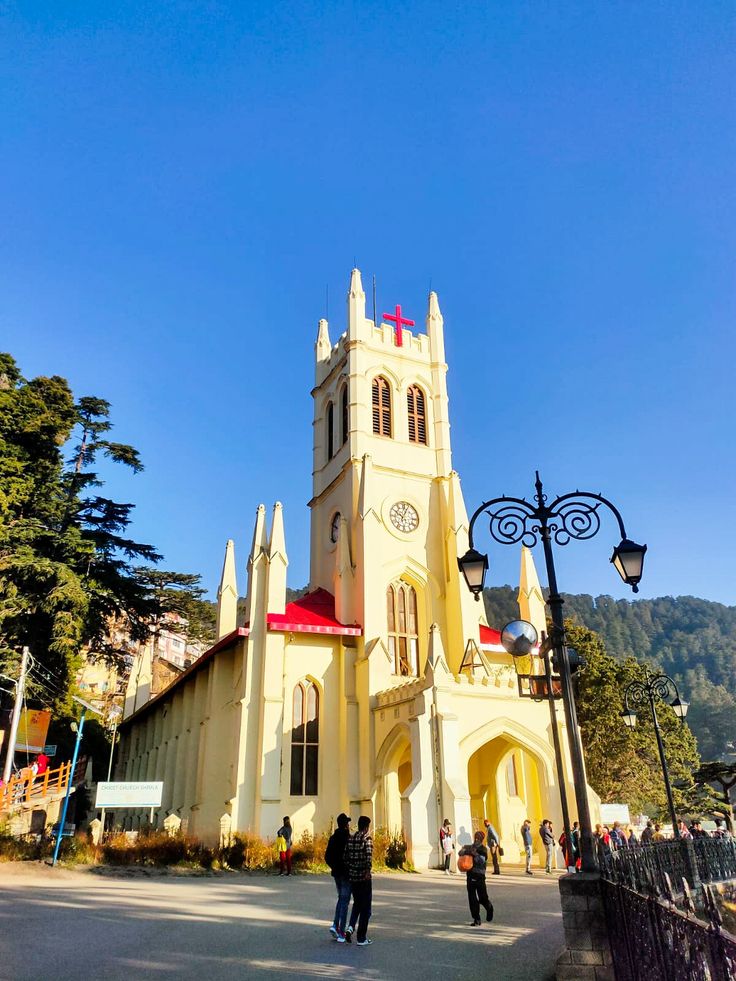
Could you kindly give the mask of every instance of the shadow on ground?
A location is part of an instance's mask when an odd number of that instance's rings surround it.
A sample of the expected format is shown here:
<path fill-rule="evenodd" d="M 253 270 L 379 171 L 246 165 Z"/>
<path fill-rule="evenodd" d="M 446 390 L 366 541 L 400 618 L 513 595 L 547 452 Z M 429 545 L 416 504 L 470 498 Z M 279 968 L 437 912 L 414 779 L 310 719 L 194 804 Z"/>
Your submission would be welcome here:
<path fill-rule="evenodd" d="M 553 977 L 554 961 L 563 941 L 556 881 L 510 875 L 489 879 L 490 892 L 497 911 L 493 924 L 470 928 L 464 881 L 438 876 L 377 876 L 374 881 L 374 910 L 370 933 L 375 942 L 370 948 L 334 944 L 327 933 L 335 902 L 334 884 L 327 876 L 197 878 L 101 876 L 65 871 L 23 870 L 22 874 L 8 876 L 0 865 L 0 977 L 5 981 L 77 981 L 81 977 L 103 977 L 112 981 L 132 981 L 169 978 L 214 981 L 236 977 L 269 980 L 280 978 L 425 979 L 544 981 Z"/>

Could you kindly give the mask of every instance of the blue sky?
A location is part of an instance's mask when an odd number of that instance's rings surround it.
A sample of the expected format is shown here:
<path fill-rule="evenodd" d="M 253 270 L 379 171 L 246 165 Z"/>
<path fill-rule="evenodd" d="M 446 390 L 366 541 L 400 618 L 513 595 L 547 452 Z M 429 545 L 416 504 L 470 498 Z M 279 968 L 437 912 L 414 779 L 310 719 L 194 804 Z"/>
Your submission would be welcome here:
<path fill-rule="evenodd" d="M 134 533 L 162 549 L 168 568 L 201 572 L 208 587 L 216 586 L 225 538 L 236 538 L 241 582 L 256 504 L 284 501 L 292 586 L 308 578 L 312 349 L 328 289 L 332 337 L 342 331 L 349 271 L 356 260 L 367 283 L 375 272 L 382 309 L 401 301 L 407 316 L 423 322 L 428 287 L 438 290 L 446 324 L 454 455 L 470 511 L 485 495 L 530 493 L 537 466 L 552 493 L 580 487 L 603 492 L 620 506 L 631 536 L 650 545 L 641 596 L 689 593 L 732 603 L 736 525 L 733 398 L 736 228 L 736 12 L 730 3 L 148 3 L 4 4 L 0 32 L 0 345 L 14 354 L 26 375 L 62 373 L 79 394 L 96 394 L 112 401 L 116 437 L 139 447 L 147 468 L 142 475 L 111 474 L 112 493 L 137 503 Z M 607 562 L 616 535 L 611 524 L 595 540 L 560 550 L 558 576 L 565 590 L 630 596 Z M 513 548 L 491 547 L 492 583 L 517 582 L 518 555 Z"/>

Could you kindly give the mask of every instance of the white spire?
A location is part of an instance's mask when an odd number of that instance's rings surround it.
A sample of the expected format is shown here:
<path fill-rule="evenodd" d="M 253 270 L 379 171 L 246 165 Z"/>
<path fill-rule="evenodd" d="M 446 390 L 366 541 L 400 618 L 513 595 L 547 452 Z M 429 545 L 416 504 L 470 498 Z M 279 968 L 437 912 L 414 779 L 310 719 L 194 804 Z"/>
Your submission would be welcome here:
<path fill-rule="evenodd" d="M 233 539 L 228 539 L 226 546 L 223 568 L 218 593 L 216 628 L 216 635 L 218 640 L 235 630 L 237 626 L 237 604 L 238 594 L 237 589 L 234 544 Z"/>
<path fill-rule="evenodd" d="M 355 267 L 351 274 L 350 286 L 347 299 L 348 309 L 348 335 L 350 340 L 355 340 L 365 321 L 365 298 L 360 271 Z"/>
<path fill-rule="evenodd" d="M 428 299 L 428 307 L 426 321 L 426 329 L 430 342 L 430 348 L 433 362 L 444 363 L 445 359 L 443 326 L 444 322 L 439 306 L 438 297 L 436 292 L 430 292 Z"/>
<path fill-rule="evenodd" d="M 273 512 L 271 534 L 268 549 L 268 577 L 266 603 L 266 609 L 268 613 L 284 613 L 285 608 L 288 559 L 286 549 L 283 516 L 283 508 L 281 502 L 275 502 Z"/>
<path fill-rule="evenodd" d="M 327 319 L 319 319 L 317 339 L 315 345 L 315 351 L 316 361 L 320 362 L 328 360 L 331 354 L 331 346 L 328 323 Z"/>

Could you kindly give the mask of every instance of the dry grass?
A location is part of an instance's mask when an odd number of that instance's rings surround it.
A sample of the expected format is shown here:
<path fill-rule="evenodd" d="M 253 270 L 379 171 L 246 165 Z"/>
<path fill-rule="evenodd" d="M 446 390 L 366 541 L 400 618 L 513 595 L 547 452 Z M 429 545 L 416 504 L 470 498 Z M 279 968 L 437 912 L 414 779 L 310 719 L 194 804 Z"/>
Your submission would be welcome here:
<path fill-rule="evenodd" d="M 220 868 L 264 873 L 274 870 L 278 865 L 278 854 L 275 843 L 248 832 L 234 834 L 230 845 L 224 848 L 210 848 L 195 838 L 179 834 L 171 836 L 163 831 L 143 831 L 135 838 L 121 832 L 108 837 L 100 846 L 93 846 L 88 835 L 81 834 L 62 840 L 59 859 L 68 864 L 159 867 Z M 329 832 L 314 834 L 304 831 L 291 847 L 293 870 L 311 873 L 324 873 L 330 871 L 323 860 L 329 838 Z M 376 871 L 391 869 L 412 869 L 406 862 L 406 842 L 402 833 L 389 833 L 386 829 L 376 828 L 373 837 L 374 845 L 373 866 Z M 16 838 L 0 827 L 0 861 L 36 861 L 51 857 L 53 842 Z"/>

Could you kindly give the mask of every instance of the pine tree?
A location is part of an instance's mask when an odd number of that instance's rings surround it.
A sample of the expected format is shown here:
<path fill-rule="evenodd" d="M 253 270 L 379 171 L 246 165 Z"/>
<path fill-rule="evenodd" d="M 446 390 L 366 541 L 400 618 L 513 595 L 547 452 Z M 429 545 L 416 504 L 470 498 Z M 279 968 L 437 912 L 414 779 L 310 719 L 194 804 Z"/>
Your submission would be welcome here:
<path fill-rule="evenodd" d="M 643 680 L 643 666 L 630 657 L 621 663 L 607 653 L 601 638 L 590 629 L 567 621 L 568 643 L 584 656 L 587 666 L 578 674 L 576 704 L 585 752 L 588 781 L 604 802 L 628 803 L 633 810 L 658 816 L 666 814 L 666 796 L 652 719 L 647 710 L 638 715 L 636 728 L 629 732 L 621 719 L 625 688 L 633 680 Z M 657 710 L 672 783 L 686 788 L 692 786 L 691 774 L 699 763 L 696 741 L 690 729 L 679 721 L 669 705 L 659 704 Z M 685 791 L 675 789 L 676 808 L 690 812 L 692 803 Z"/>
<path fill-rule="evenodd" d="M 166 573 L 168 588 L 157 589 L 149 571 L 142 572 L 138 563 L 157 563 L 161 557 L 152 545 L 137 542 L 127 534 L 134 505 L 114 501 L 99 493 L 104 485 L 95 465 L 101 455 L 138 473 L 144 468 L 134 447 L 110 440 L 110 404 L 102 399 L 87 396 L 75 402 L 67 382 L 62 377 L 24 379 L 11 355 L 0 354 L 0 671 L 13 671 L 22 645 L 30 646 L 36 665 L 29 692 L 41 693 L 61 711 L 68 710 L 71 687 L 82 649 L 90 648 L 113 662 L 124 656 L 127 638 L 143 641 L 149 636 L 151 623 L 159 622 L 169 610 L 200 601 L 199 577 Z M 207 618 L 190 604 L 187 619 Z M 71 455 L 65 460 L 64 449 L 72 443 Z"/>

